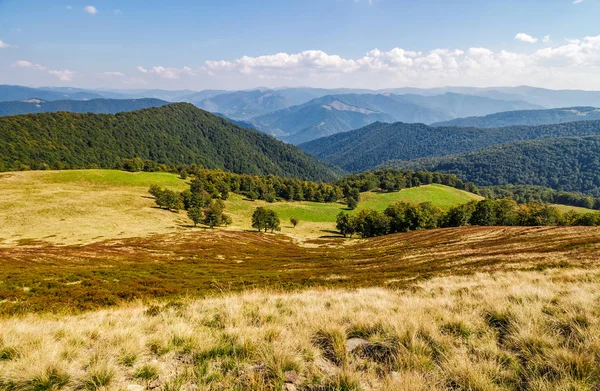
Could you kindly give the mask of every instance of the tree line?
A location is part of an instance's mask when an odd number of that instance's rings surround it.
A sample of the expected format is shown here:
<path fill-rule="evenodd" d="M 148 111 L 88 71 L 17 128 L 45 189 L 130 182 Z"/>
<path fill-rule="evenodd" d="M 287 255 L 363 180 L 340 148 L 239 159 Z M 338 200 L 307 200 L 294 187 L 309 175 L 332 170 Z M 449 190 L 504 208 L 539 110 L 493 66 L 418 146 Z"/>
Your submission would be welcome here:
<path fill-rule="evenodd" d="M 423 229 L 428 229 L 465 226 L 469 225 L 478 226 L 595 226 L 600 225 L 600 212 L 580 213 L 572 211 L 564 213 L 548 204 L 533 202 L 522 204 L 510 199 L 485 199 L 480 201 L 474 201 L 456 206 L 445 212 L 428 202 L 417 204 L 398 202 L 391 205 L 382 212 L 371 210 L 361 210 L 355 215 L 351 215 L 345 212 L 339 212 L 336 221 L 336 226 L 338 230 L 344 237 L 358 235 L 364 238 Z"/>

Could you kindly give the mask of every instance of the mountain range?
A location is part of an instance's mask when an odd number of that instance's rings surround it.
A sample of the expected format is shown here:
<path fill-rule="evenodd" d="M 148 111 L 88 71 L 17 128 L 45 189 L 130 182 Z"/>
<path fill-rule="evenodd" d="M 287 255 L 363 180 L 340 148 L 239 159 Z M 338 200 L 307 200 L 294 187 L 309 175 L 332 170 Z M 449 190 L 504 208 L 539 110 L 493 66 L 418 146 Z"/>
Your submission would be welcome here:
<path fill-rule="evenodd" d="M 490 146 L 517 141 L 547 138 L 594 135 L 600 134 L 600 121 L 581 121 L 568 123 L 536 126 L 516 126 L 490 129 L 450 127 L 434 127 L 421 124 L 393 123 L 395 124 L 377 123 L 355 130 L 315 140 L 299 145 L 303 150 L 331 164 L 336 165 L 350 172 L 359 172 L 375 168 L 391 160 L 402 160 L 406 161 L 426 157 L 436 157 L 472 151 Z"/>
<path fill-rule="evenodd" d="M 577 120 L 595 120 L 597 115 L 590 106 L 600 106 L 600 92 L 567 90 L 558 91 L 524 86 L 518 87 L 496 87 L 488 88 L 452 87 L 425 89 L 409 88 L 395 88 L 380 90 L 307 88 L 309 87 L 270 89 L 266 88 L 238 91 L 208 90 L 199 91 L 185 90 L 92 90 L 64 87 L 48 87 L 34 88 L 0 85 L 0 101 L 28 101 L 35 99 L 48 102 L 52 101 L 110 99 L 127 100 L 145 98 L 159 99 L 169 102 L 189 102 L 201 108 L 236 122 L 245 127 L 254 128 L 296 145 L 320 138 L 360 128 L 375 122 L 393 123 L 398 122 L 434 124 L 438 126 L 472 126 L 484 128 L 512 125 L 536 125 Z M 58 110 L 85 111 L 112 113 L 140 108 L 128 103 L 114 103 L 110 108 L 93 110 L 65 102 L 58 104 Z M 4 110 L 5 115 L 40 111 L 36 104 L 28 105 L 11 104 L 11 109 Z M 562 106 L 572 109 L 550 110 Z"/>
<path fill-rule="evenodd" d="M 250 119 L 251 123 L 255 124 L 258 129 L 293 144 L 298 144 L 319 138 L 354 129 L 376 122 L 389 122 L 430 123 L 463 115 L 494 112 L 539 107 L 523 101 L 507 101 L 450 93 L 427 97 L 416 95 L 396 95 L 395 94 L 355 94 L 329 95 L 309 101 L 309 102 Z"/>
<path fill-rule="evenodd" d="M 569 107 L 567 108 L 541 110 L 525 110 L 501 112 L 484 116 L 462 118 L 431 124 L 434 126 L 449 126 L 468 127 L 491 128 L 518 125 L 539 125 L 580 121 L 585 120 L 600 120 L 600 109 L 593 107 Z"/>
<path fill-rule="evenodd" d="M 114 114 L 120 112 L 139 110 L 146 108 L 163 106 L 170 103 L 169 102 L 157 99 L 148 98 L 138 99 L 102 99 L 80 100 L 61 100 L 47 101 L 34 98 L 24 100 L 7 102 L 0 102 L 0 116 L 6 116 L 22 114 L 65 111 L 76 113 L 97 113 Z"/>

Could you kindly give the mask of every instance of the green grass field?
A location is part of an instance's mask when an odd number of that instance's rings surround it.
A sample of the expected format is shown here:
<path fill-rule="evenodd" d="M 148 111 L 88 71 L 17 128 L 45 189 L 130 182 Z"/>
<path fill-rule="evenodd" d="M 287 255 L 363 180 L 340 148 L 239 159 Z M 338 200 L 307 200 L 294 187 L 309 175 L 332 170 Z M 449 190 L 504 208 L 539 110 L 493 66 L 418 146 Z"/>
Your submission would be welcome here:
<path fill-rule="evenodd" d="M 551 205 L 553 206 L 559 210 L 563 213 L 569 212 L 572 211 L 579 213 L 592 213 L 597 212 L 596 210 L 580 207 L 564 205 L 556 204 Z"/>
<path fill-rule="evenodd" d="M 356 210 L 350 212 L 345 205 L 340 203 L 292 202 L 280 202 L 268 204 L 262 201 L 249 201 L 238 195 L 232 195 L 228 201 L 227 208 L 229 213 L 250 218 L 255 206 L 267 206 L 276 211 L 281 219 L 286 221 L 293 217 L 297 217 L 300 221 L 318 223 L 333 222 L 340 211 L 355 213 L 364 209 L 371 209 L 382 211 L 395 202 L 402 201 L 414 203 L 431 202 L 436 206 L 446 210 L 453 206 L 473 200 L 483 199 L 480 196 L 443 185 L 434 184 L 414 188 L 404 189 L 398 192 L 387 193 L 375 192 L 361 193 L 361 200 Z"/>

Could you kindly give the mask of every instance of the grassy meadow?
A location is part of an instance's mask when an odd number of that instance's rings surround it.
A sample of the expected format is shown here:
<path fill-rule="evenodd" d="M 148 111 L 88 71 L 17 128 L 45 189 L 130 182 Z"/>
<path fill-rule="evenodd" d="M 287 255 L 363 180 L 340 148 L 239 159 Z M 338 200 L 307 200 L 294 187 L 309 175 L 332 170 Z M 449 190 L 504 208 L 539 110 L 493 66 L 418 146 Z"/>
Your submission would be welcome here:
<path fill-rule="evenodd" d="M 340 390 L 472 391 L 523 390 L 549 391 L 562 390 L 596 390 L 600 385 L 600 314 L 600 269 L 596 268 L 555 269 L 543 271 L 505 271 L 464 276 L 438 277 L 415 284 L 408 292 L 379 288 L 351 290 L 319 289 L 293 293 L 254 291 L 203 299 L 184 299 L 167 302 L 132 303 L 119 308 L 63 317 L 40 315 L 0 320 L 0 388 L 7 390 Z"/>
<path fill-rule="evenodd" d="M 188 231 L 191 223 L 184 212 L 175 213 L 157 209 L 147 190 L 153 184 L 179 191 L 187 189 L 189 183 L 170 173 L 131 173 L 113 170 L 75 170 L 71 171 L 43 171 L 0 173 L 0 245 L 43 241 L 60 244 L 82 244 L 108 239 L 138 237 L 146 235 Z M 282 221 L 282 232 L 302 240 L 330 235 L 335 228 L 336 214 L 346 209 L 345 205 L 337 203 L 291 202 L 280 202 L 269 204 L 263 201 L 250 201 L 237 194 L 232 194 L 226 204 L 226 212 L 233 217 L 233 230 L 251 230 L 251 216 L 256 206 L 268 206 L 278 213 Z M 382 210 L 395 201 L 425 202 L 429 201 L 444 209 L 463 202 L 481 198 L 476 195 L 441 185 L 429 185 L 416 188 L 405 189 L 395 193 L 362 193 L 358 210 L 366 208 Z M 292 215 L 300 219 L 300 225 L 293 230 L 289 223 Z"/>
<path fill-rule="evenodd" d="M 416 231 L 368 239 L 343 240 L 333 231 L 335 216 L 347 207 L 338 203 L 249 201 L 233 193 L 225 204 L 235 224 L 226 229 L 192 228 L 185 214 L 157 209 L 147 191 L 151 183 L 179 191 L 188 188 L 186 181 L 165 173 L 132 173 L 104 170 L 3 173 L 0 179 L 0 391 L 116 390 L 121 391 L 245 391 L 366 391 L 375 390 L 426 391 L 568 391 L 600 389 L 600 227 L 465 227 Z M 362 193 L 359 208 L 382 210 L 395 201 L 430 202 L 444 209 L 480 197 L 442 185 L 429 185 L 393 193 Z M 283 234 L 264 234 L 251 230 L 250 217 L 256 206 L 268 206 L 280 214 Z M 301 220 L 294 229 L 288 222 L 293 215 Z"/>

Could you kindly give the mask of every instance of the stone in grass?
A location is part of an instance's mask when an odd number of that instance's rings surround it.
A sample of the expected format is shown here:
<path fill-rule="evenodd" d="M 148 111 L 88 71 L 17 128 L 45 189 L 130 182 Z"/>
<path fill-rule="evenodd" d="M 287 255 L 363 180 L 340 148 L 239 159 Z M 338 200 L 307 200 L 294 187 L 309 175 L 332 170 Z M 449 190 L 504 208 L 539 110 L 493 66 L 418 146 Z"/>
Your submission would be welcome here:
<path fill-rule="evenodd" d="M 294 370 L 289 370 L 291 371 L 286 371 L 284 374 L 284 379 L 285 383 L 296 383 L 298 380 L 298 375 L 296 371 Z"/>
<path fill-rule="evenodd" d="M 131 384 L 127 386 L 127 391 L 144 391 L 144 387 L 140 385 L 135 384 Z"/>
<path fill-rule="evenodd" d="M 370 343 L 366 340 L 361 338 L 351 338 L 346 341 L 346 351 L 350 353 L 352 353 L 356 350 Z"/>

